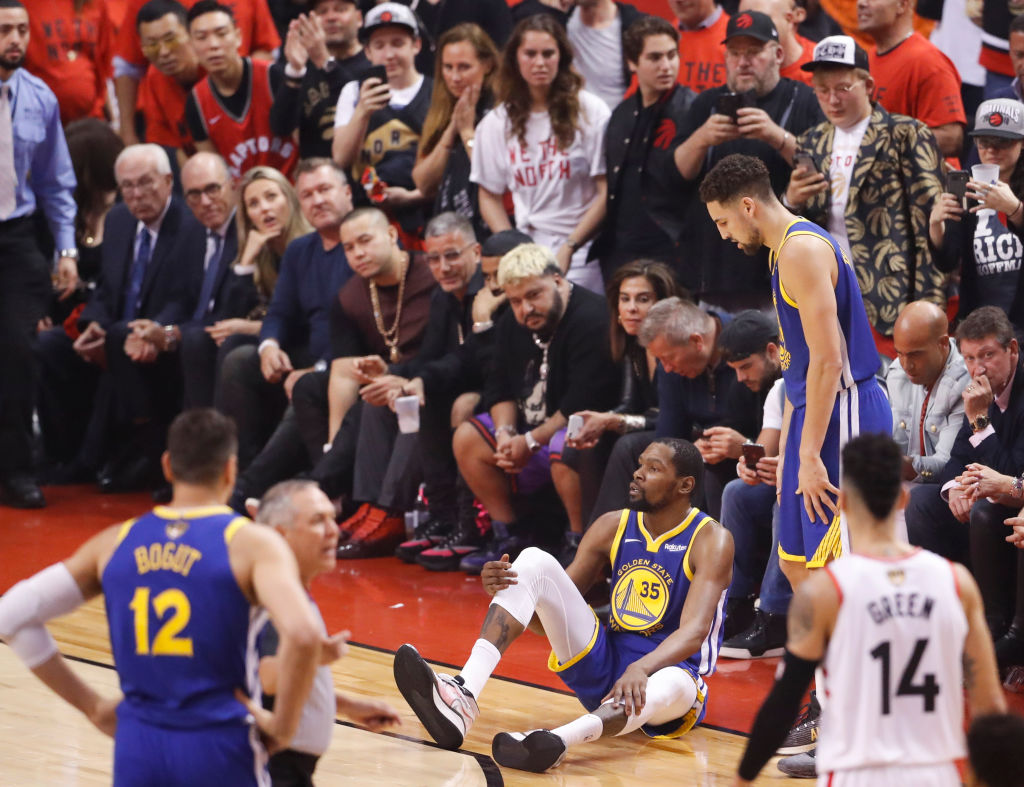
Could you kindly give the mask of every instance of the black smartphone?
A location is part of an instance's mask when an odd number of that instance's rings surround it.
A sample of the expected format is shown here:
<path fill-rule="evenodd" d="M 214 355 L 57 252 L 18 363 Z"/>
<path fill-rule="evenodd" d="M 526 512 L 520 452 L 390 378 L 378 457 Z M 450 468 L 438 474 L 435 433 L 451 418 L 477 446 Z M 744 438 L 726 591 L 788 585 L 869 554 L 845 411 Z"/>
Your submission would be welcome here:
<path fill-rule="evenodd" d="M 372 65 L 365 69 L 362 76 L 361 83 L 370 78 L 378 78 L 383 84 L 387 84 L 387 76 L 386 67 L 382 65 Z"/>
<path fill-rule="evenodd" d="M 757 463 L 760 459 L 764 457 L 766 452 L 763 445 L 755 443 L 745 443 L 741 445 L 742 454 L 747 468 L 752 470 L 756 469 Z"/>
<path fill-rule="evenodd" d="M 962 202 L 966 195 L 967 184 L 970 176 L 968 172 L 964 170 L 953 170 L 947 173 L 946 182 L 946 192 L 954 195 L 958 200 Z"/>
<path fill-rule="evenodd" d="M 807 170 L 812 173 L 817 171 L 817 166 L 812 156 L 804 151 L 798 151 L 794 154 L 793 161 L 794 168 L 803 167 Z"/>
<path fill-rule="evenodd" d="M 744 106 L 744 97 L 737 93 L 731 92 L 726 92 L 719 95 L 716 102 L 715 113 L 731 117 L 734 123 L 738 121 L 738 109 Z"/>

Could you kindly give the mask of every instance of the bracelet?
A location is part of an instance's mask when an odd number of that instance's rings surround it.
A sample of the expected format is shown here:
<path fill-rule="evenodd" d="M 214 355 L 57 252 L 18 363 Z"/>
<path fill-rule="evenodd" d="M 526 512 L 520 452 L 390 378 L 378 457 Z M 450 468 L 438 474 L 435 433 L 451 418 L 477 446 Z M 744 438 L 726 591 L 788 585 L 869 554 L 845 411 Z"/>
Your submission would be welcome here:
<path fill-rule="evenodd" d="M 523 435 L 528 449 L 531 453 L 537 453 L 543 446 L 540 442 L 536 440 L 530 431 L 528 431 Z"/>
<path fill-rule="evenodd" d="M 510 436 L 516 436 L 517 432 L 516 428 L 512 425 L 507 424 L 495 428 L 495 435 L 499 435 L 503 433 L 507 434 Z"/>
<path fill-rule="evenodd" d="M 1008 215 L 1008 219 L 1012 219 L 1013 217 L 1018 215 L 1024 207 L 1024 201 L 1019 199 L 1017 208 L 1010 214 Z"/>
<path fill-rule="evenodd" d="M 493 326 L 493 320 L 487 320 L 485 321 L 478 321 L 473 323 L 472 328 L 472 332 L 475 334 L 479 334 L 490 330 Z"/>
<path fill-rule="evenodd" d="M 1015 476 L 1012 481 L 1012 486 L 1011 495 L 1015 498 L 1020 498 L 1024 497 L 1024 476 Z"/>
<path fill-rule="evenodd" d="M 775 150 L 782 151 L 786 145 L 791 134 L 787 131 L 784 131 L 784 135 L 780 144 Z"/>
<path fill-rule="evenodd" d="M 627 414 L 619 414 L 619 423 L 616 429 L 617 433 L 624 434 L 643 430 L 646 425 L 646 420 L 643 415 Z"/>
<path fill-rule="evenodd" d="M 177 339 L 175 335 L 175 330 L 173 325 L 165 325 L 163 329 L 165 340 L 165 351 L 171 352 L 177 348 Z"/>

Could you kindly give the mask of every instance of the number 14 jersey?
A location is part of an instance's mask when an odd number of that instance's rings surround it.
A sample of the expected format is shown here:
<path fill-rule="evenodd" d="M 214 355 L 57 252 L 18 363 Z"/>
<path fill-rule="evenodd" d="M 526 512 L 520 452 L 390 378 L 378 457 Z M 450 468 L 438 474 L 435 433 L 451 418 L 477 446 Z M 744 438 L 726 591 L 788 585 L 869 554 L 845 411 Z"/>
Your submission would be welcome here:
<path fill-rule="evenodd" d="M 235 688 L 244 688 L 255 697 L 257 660 L 255 638 L 266 619 L 264 610 L 252 607 L 238 585 L 230 565 L 228 545 L 239 528 L 252 523 L 225 506 L 177 510 L 162 506 L 122 526 L 114 552 L 101 575 L 114 659 L 125 699 L 118 712 L 160 727 L 189 728 L 220 724 L 246 724 L 247 710 L 234 697 Z"/>
<path fill-rule="evenodd" d="M 889 560 L 849 554 L 825 567 L 840 594 L 840 608 L 823 663 L 824 684 L 817 687 L 824 697 L 817 761 L 818 774 L 883 765 L 923 765 L 945 763 L 965 756 L 961 657 L 968 627 L 951 562 L 920 549 L 905 558 Z"/>

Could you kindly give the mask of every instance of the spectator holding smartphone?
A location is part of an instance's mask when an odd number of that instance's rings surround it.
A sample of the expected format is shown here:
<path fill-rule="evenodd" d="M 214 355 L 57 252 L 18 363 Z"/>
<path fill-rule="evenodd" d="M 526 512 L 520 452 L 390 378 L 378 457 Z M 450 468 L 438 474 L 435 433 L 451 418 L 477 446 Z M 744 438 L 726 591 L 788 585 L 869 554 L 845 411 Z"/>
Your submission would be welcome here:
<path fill-rule="evenodd" d="M 892 329 L 902 306 L 916 299 L 945 304 L 945 275 L 936 268 L 927 239 L 927 213 L 941 189 L 941 158 L 932 132 L 918 119 L 890 114 L 873 100 L 875 84 L 868 69 L 868 55 L 849 36 L 831 36 L 816 44 L 813 60 L 802 67 L 812 73 L 813 87 L 826 120 L 808 130 L 797 139 L 799 163 L 793 172 L 783 200 L 786 206 L 824 227 L 837 239 L 856 271 L 864 303 L 878 350 L 893 358 Z"/>
<path fill-rule="evenodd" d="M 1021 267 L 1024 256 L 1024 208 L 1018 195 L 1024 194 L 1024 166 L 1020 157 L 1024 144 L 1024 104 L 1013 99 L 1002 98 L 985 101 L 979 106 L 973 132 L 981 163 L 998 168 L 998 175 L 989 183 L 973 178 L 968 181 L 966 194 L 970 208 L 965 210 L 963 201 L 947 190 L 937 199 L 931 212 L 928 236 L 935 251 L 937 266 L 945 272 L 960 270 L 960 314 L 966 314 L 984 305 L 997 306 L 1007 313 L 1014 324 L 1019 326 L 1024 315 L 1024 302 L 1020 291 Z"/>

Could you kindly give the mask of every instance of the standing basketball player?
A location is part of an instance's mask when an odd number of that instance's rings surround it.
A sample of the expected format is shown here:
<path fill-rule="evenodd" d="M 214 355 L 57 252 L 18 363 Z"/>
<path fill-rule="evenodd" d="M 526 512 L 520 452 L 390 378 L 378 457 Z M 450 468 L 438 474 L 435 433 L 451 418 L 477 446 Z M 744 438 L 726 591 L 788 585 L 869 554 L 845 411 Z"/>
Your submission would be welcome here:
<path fill-rule="evenodd" d="M 589 713 L 563 726 L 524 733 L 500 733 L 493 739 L 492 754 L 501 765 L 540 773 L 560 763 L 569 746 L 642 728 L 649 737 L 678 737 L 704 718 L 707 690 L 703 677 L 714 671 L 722 634 L 723 613 L 734 551 L 729 531 L 690 504 L 703 472 L 703 459 L 693 444 L 677 439 L 658 439 L 645 448 L 629 489 L 630 509 L 604 514 L 585 532 L 573 563 L 564 571 L 553 556 L 536 548 L 525 549 L 513 564 L 507 557 L 484 564 L 481 576 L 485 591 L 494 597 L 468 661 L 458 676 L 436 675 L 410 644 L 397 651 L 393 669 L 398 687 L 431 736 L 444 748 L 458 749 L 479 711 L 477 699 L 505 650 L 528 627 L 548 638 L 553 648 L 548 664 L 575 693 Z M 610 558 L 612 566 L 612 618 L 607 628 L 600 624 L 582 596 L 602 578 Z"/>
<path fill-rule="evenodd" d="M 706 175 L 699 192 L 723 238 L 735 242 L 752 255 L 764 244 L 770 249 L 771 289 L 780 327 L 780 357 L 787 394 L 778 467 L 780 508 L 779 553 L 781 568 L 795 589 L 807 576 L 807 569 L 818 568 L 841 553 L 844 541 L 836 501 L 840 448 L 850 438 L 865 431 L 891 434 L 891 410 L 886 396 L 874 378 L 879 362 L 855 273 L 836 241 L 822 228 L 787 211 L 771 189 L 768 170 L 760 159 L 736 154 L 724 158 Z"/>
<path fill-rule="evenodd" d="M 14 586 L 0 598 L 0 636 L 45 685 L 85 714 L 101 731 L 114 736 L 114 785 L 188 784 L 192 786 L 269 785 L 266 756 L 250 714 L 278 745 L 285 745 L 295 732 L 318 660 L 321 634 L 300 580 L 295 558 L 279 534 L 237 515 L 225 505 L 236 481 L 236 438 L 234 421 L 212 410 L 192 410 L 179 415 L 171 425 L 162 467 L 173 488 L 172 503 L 95 535 L 67 559 Z M 44 625 L 49 619 L 67 614 L 102 591 L 105 598 L 112 650 L 124 698 L 116 700 L 99 696 L 70 669 Z M 269 714 L 258 705 L 255 638 L 266 616 L 255 605 L 266 607 L 282 639 L 275 711 Z M 248 708 L 235 697 L 242 690 L 249 695 Z"/>
<path fill-rule="evenodd" d="M 822 732 L 817 753 L 818 784 L 839 787 L 914 785 L 918 787 L 954 787 L 961 783 L 954 760 L 965 756 L 961 686 L 965 686 L 972 715 L 1004 711 L 1005 705 L 978 587 L 963 566 L 896 540 L 894 519 L 908 498 L 900 483 L 902 459 L 898 446 L 886 435 L 865 435 L 852 440 L 844 447 L 840 508 L 845 512 L 855 550 L 797 587 L 788 613 L 788 636 L 781 674 L 757 716 L 735 783 L 750 784 L 781 742 L 819 662 L 825 677 L 819 684 L 829 699 L 822 712 Z"/>

